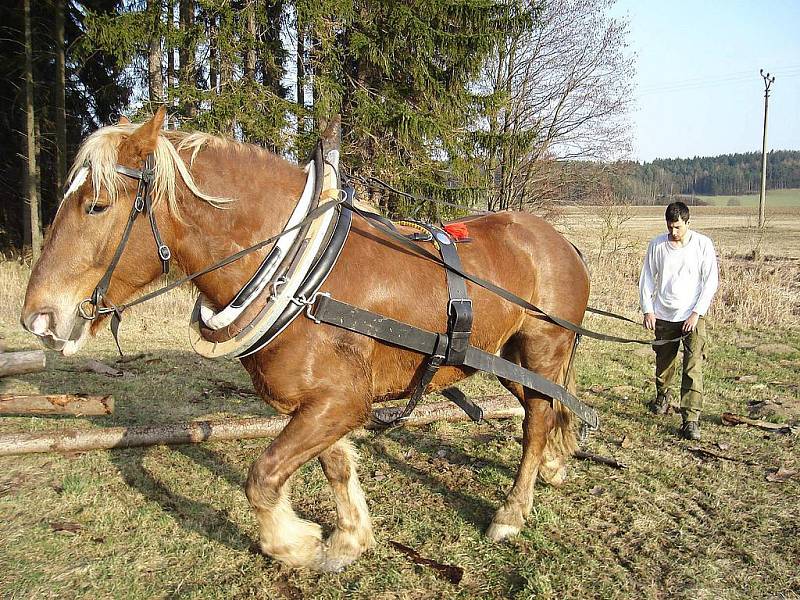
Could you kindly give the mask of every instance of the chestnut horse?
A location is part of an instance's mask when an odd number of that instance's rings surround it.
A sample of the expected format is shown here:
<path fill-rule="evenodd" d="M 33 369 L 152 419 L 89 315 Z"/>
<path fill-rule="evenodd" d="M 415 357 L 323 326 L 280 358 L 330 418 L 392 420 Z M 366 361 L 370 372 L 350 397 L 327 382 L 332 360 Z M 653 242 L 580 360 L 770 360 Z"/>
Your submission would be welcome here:
<path fill-rule="evenodd" d="M 164 108 L 140 127 L 127 123 L 101 128 L 84 141 L 72 170 L 71 183 L 46 238 L 41 257 L 33 268 L 21 316 L 22 325 L 52 349 L 72 355 L 100 325 L 100 319 L 91 324 L 79 315 L 79 304 L 90 295 L 111 261 L 125 228 L 136 192 L 136 181 L 116 174 L 116 164 L 139 170 L 148 154 L 155 155 L 154 214 L 165 243 L 172 249 L 172 259 L 189 274 L 281 231 L 305 185 L 305 170 L 261 148 L 200 134 L 162 131 Z M 262 552 L 288 565 L 336 571 L 353 562 L 374 543 L 371 519 L 356 471 L 356 453 L 346 436 L 369 420 L 373 401 L 409 397 L 424 368 L 425 356 L 300 316 L 265 348 L 241 360 L 263 400 L 292 419 L 250 467 L 245 491 L 257 519 Z M 469 221 L 471 243 L 459 245 L 464 270 L 486 279 L 564 319 L 581 323 L 589 293 L 589 272 L 573 246 L 547 223 L 531 214 L 504 211 Z M 344 302 L 432 331 L 446 331 L 448 292 L 443 267 L 413 254 L 356 217 L 337 264 L 321 289 Z M 524 406 L 522 457 L 513 486 L 486 533 L 497 542 L 519 532 L 531 510 L 535 478 L 557 485 L 565 478 L 565 459 L 576 449 L 571 413 L 559 403 L 507 380 L 504 384 Z M 475 311 L 471 344 L 487 352 L 498 354 L 575 392 L 569 366 L 575 335 L 471 283 L 467 284 Z M 161 275 L 161 265 L 147 218 L 135 222 L 105 297 L 119 305 Z M 320 525 L 297 517 L 290 502 L 289 480 L 299 467 L 317 457 L 336 497 L 337 524 L 329 538 L 323 542 Z M 259 265 L 268 248 L 194 280 L 200 291 L 218 307 L 226 306 Z M 473 373 L 465 367 L 445 366 L 439 370 L 428 389 L 441 389 Z"/>

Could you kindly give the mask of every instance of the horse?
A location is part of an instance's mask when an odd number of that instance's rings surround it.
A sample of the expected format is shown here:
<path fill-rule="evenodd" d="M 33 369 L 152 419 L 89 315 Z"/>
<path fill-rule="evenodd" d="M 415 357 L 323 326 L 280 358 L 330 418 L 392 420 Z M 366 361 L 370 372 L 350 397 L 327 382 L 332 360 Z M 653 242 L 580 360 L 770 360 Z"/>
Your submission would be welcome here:
<path fill-rule="evenodd" d="M 127 121 L 98 129 L 82 143 L 69 177 L 70 184 L 45 239 L 41 255 L 32 270 L 21 315 L 22 326 L 53 350 L 73 355 L 95 334 L 107 315 L 90 322 L 82 317 L 82 306 L 112 261 L 137 193 L 136 181 L 120 175 L 116 166 L 140 169 L 147 156 L 155 157 L 152 213 L 174 260 L 186 274 L 195 272 L 280 231 L 303 190 L 307 176 L 304 169 L 262 148 L 205 134 L 163 130 L 164 107 L 138 126 Z M 278 412 L 291 416 L 284 429 L 271 441 L 249 469 L 245 491 L 257 522 L 261 552 L 289 566 L 322 571 L 340 571 L 376 544 L 370 515 L 357 472 L 357 454 L 347 436 L 370 419 L 373 403 L 410 396 L 425 367 L 425 355 L 300 316 L 262 350 L 240 359 L 259 395 Z M 500 212 L 469 220 L 470 243 L 459 244 L 462 267 L 563 318 L 580 324 L 589 298 L 589 273 L 577 250 L 545 220 L 523 212 Z M 448 290 L 442 266 L 403 248 L 356 213 L 341 254 L 322 288 L 336 299 L 430 331 L 446 330 Z M 573 454 L 577 443 L 571 414 L 562 404 L 517 383 L 500 380 L 524 407 L 521 460 L 511 489 L 493 517 L 485 535 L 498 542 L 519 533 L 532 509 L 535 480 L 559 486 L 566 476 L 566 459 Z M 575 391 L 575 379 L 571 363 L 575 334 L 470 282 L 466 284 L 475 309 L 471 343 Z M 106 291 L 104 303 L 120 305 L 162 275 L 162 267 L 146 218 L 135 221 Z M 317 458 L 335 496 L 336 526 L 325 541 L 320 525 L 296 516 L 290 500 L 290 478 L 303 464 Z M 193 280 L 195 287 L 217 307 L 225 306 L 259 266 L 266 248 Z M 463 366 L 442 366 L 428 386 L 428 391 L 443 389 L 475 372 Z"/>

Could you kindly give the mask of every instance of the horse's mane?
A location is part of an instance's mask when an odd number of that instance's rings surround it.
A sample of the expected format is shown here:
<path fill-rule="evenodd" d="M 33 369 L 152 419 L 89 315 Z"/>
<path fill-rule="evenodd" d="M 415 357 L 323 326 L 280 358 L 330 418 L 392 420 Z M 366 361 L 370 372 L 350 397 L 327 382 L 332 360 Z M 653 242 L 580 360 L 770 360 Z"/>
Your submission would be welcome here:
<path fill-rule="evenodd" d="M 197 186 L 189 170 L 191 164 L 204 145 L 220 147 L 244 147 L 244 145 L 202 133 L 191 133 L 161 130 L 159 134 L 154 154 L 155 164 L 155 175 L 153 185 L 153 198 L 155 204 L 165 198 L 172 214 L 179 215 L 176 197 L 176 181 L 178 175 L 195 196 L 217 207 L 222 207 L 233 199 L 205 194 Z M 81 146 L 68 176 L 68 181 L 72 180 L 81 168 L 87 165 L 91 165 L 92 182 L 96 198 L 100 189 L 105 188 L 111 202 L 116 200 L 123 176 L 116 171 L 120 145 L 136 130 L 139 125 L 126 124 L 107 126 L 99 129 L 90 135 Z M 191 154 L 188 166 L 180 156 L 178 151 L 189 150 Z"/>
<path fill-rule="evenodd" d="M 154 205 L 166 198 L 170 212 L 180 219 L 176 196 L 177 175 L 195 196 L 219 209 L 230 203 L 235 199 L 204 194 L 197 186 L 189 170 L 197 155 L 205 147 L 233 151 L 253 151 L 276 160 L 283 159 L 265 149 L 199 132 L 166 131 L 160 130 L 154 155 L 155 163 L 155 175 L 153 185 L 153 197 Z M 96 201 L 100 189 L 105 189 L 111 203 L 115 202 L 124 177 L 116 171 L 119 147 L 140 125 L 134 124 L 104 126 L 90 135 L 82 144 L 67 178 L 70 183 L 84 166 L 89 164 Z M 372 212 L 379 212 L 378 207 L 358 199 L 355 204 Z M 180 151 L 189 153 L 188 165 L 180 155 Z"/>

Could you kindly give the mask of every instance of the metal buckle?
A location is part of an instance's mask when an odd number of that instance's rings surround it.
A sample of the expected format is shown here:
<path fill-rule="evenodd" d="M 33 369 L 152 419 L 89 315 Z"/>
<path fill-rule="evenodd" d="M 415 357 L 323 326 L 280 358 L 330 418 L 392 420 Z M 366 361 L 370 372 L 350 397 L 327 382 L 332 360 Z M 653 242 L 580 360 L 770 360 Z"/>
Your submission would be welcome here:
<path fill-rule="evenodd" d="M 456 303 L 461 303 L 468 304 L 471 308 L 472 304 L 472 299 L 468 298 L 457 298 L 453 299 L 450 299 L 448 303 L 448 316 L 453 312 L 453 305 Z"/>
<path fill-rule="evenodd" d="M 91 298 L 87 298 L 80 302 L 78 306 L 78 311 L 81 317 L 85 319 L 91 321 L 96 319 L 98 315 L 97 311 L 97 307 L 94 303 Z M 84 307 L 87 303 L 93 307 L 92 313 L 87 312 Z"/>
<path fill-rule="evenodd" d="M 315 305 L 320 295 L 321 296 L 325 296 L 330 298 L 330 293 L 316 291 L 310 298 L 306 298 L 303 294 L 299 294 L 299 295 L 290 299 L 291 302 L 297 306 L 306 306 L 306 316 L 317 324 L 322 323 L 315 315 L 313 311 Z"/>
<path fill-rule="evenodd" d="M 158 253 L 161 260 L 165 262 L 171 260 L 171 252 L 168 246 L 162 243 L 158 248 Z"/>

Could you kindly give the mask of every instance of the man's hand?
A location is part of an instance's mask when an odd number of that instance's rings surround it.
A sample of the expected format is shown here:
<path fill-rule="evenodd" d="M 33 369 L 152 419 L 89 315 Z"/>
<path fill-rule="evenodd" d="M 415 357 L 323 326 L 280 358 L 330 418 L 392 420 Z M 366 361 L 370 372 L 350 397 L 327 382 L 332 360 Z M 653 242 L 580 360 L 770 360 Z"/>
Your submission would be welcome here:
<path fill-rule="evenodd" d="M 654 313 L 645 313 L 643 320 L 643 325 L 646 329 L 650 330 L 654 330 L 655 326 L 656 318 Z"/>
<path fill-rule="evenodd" d="M 699 316 L 696 312 L 692 312 L 689 318 L 683 323 L 682 330 L 684 333 L 688 333 L 694 331 L 699 320 Z"/>

